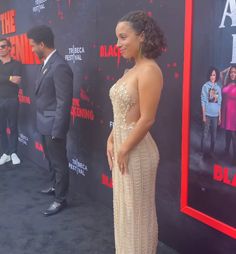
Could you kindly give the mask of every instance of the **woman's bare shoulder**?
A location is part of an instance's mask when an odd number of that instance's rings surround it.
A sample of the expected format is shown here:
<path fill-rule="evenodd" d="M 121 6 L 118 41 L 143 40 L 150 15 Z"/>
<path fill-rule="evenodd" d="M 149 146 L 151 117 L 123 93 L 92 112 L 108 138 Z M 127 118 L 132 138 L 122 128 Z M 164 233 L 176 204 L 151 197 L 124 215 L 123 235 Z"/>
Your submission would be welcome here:
<path fill-rule="evenodd" d="M 160 79 L 161 78 L 162 80 L 162 73 L 161 69 L 157 63 L 147 63 L 145 64 L 141 67 L 139 72 L 140 76 L 145 77 L 149 78 L 148 79 L 152 78 L 156 78 Z"/>

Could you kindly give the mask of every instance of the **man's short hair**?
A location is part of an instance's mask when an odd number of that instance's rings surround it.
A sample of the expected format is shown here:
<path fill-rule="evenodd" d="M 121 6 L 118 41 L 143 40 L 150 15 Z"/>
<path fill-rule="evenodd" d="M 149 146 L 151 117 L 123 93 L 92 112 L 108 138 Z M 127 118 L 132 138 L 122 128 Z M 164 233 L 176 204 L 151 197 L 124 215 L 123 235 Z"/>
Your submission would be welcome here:
<path fill-rule="evenodd" d="M 0 42 L 3 41 L 5 41 L 7 44 L 7 46 L 11 47 L 11 43 L 10 40 L 9 40 L 6 38 L 0 38 Z"/>
<path fill-rule="evenodd" d="M 27 37 L 30 39 L 32 39 L 38 44 L 42 42 L 49 48 L 54 48 L 54 35 L 50 27 L 49 27 L 45 25 L 41 25 L 31 28 L 27 33 Z"/>

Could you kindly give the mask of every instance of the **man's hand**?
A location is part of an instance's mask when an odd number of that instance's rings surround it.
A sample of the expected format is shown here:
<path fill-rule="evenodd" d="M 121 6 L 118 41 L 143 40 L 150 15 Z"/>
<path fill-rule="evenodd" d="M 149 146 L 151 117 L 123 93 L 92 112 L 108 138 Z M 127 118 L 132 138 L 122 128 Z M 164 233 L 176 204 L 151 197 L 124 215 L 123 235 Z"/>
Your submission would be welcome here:
<path fill-rule="evenodd" d="M 17 84 L 19 84 L 21 81 L 21 76 L 10 76 L 10 79 L 9 79 L 12 83 Z"/>

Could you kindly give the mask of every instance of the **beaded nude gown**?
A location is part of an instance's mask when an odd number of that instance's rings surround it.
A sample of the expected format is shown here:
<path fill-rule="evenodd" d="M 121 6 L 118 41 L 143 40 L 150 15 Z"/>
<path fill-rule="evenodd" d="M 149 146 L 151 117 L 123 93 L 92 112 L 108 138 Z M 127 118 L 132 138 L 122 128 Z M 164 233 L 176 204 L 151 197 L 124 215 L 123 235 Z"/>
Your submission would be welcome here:
<path fill-rule="evenodd" d="M 113 196 L 114 218 L 115 242 L 116 254 L 156 254 L 156 250 L 158 241 L 158 229 L 156 213 L 155 198 L 155 189 L 156 175 L 159 158 L 159 153 L 156 145 L 149 132 L 129 154 L 128 167 L 128 173 L 123 175 L 121 174 L 117 164 L 117 152 L 124 141 L 135 126 L 135 122 L 129 122 L 129 114 L 135 107 L 139 103 L 137 93 L 135 94 L 128 90 L 127 84 L 118 81 L 110 90 L 110 96 L 113 107 L 114 121 L 113 128 L 114 150 L 115 159 L 112 172 L 113 182 Z"/>

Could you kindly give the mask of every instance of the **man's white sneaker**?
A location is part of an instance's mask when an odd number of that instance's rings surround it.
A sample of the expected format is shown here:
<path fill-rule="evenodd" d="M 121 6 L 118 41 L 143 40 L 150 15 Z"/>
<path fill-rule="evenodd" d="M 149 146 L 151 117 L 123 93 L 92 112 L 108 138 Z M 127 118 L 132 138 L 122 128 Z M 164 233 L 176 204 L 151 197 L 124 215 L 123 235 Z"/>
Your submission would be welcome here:
<path fill-rule="evenodd" d="M 12 153 L 11 156 L 12 163 L 13 165 L 17 165 L 21 163 L 20 159 L 19 158 L 16 153 Z"/>
<path fill-rule="evenodd" d="M 5 163 L 10 161 L 11 159 L 10 155 L 8 155 L 4 153 L 1 157 L 0 160 L 0 165 L 6 164 Z"/>

